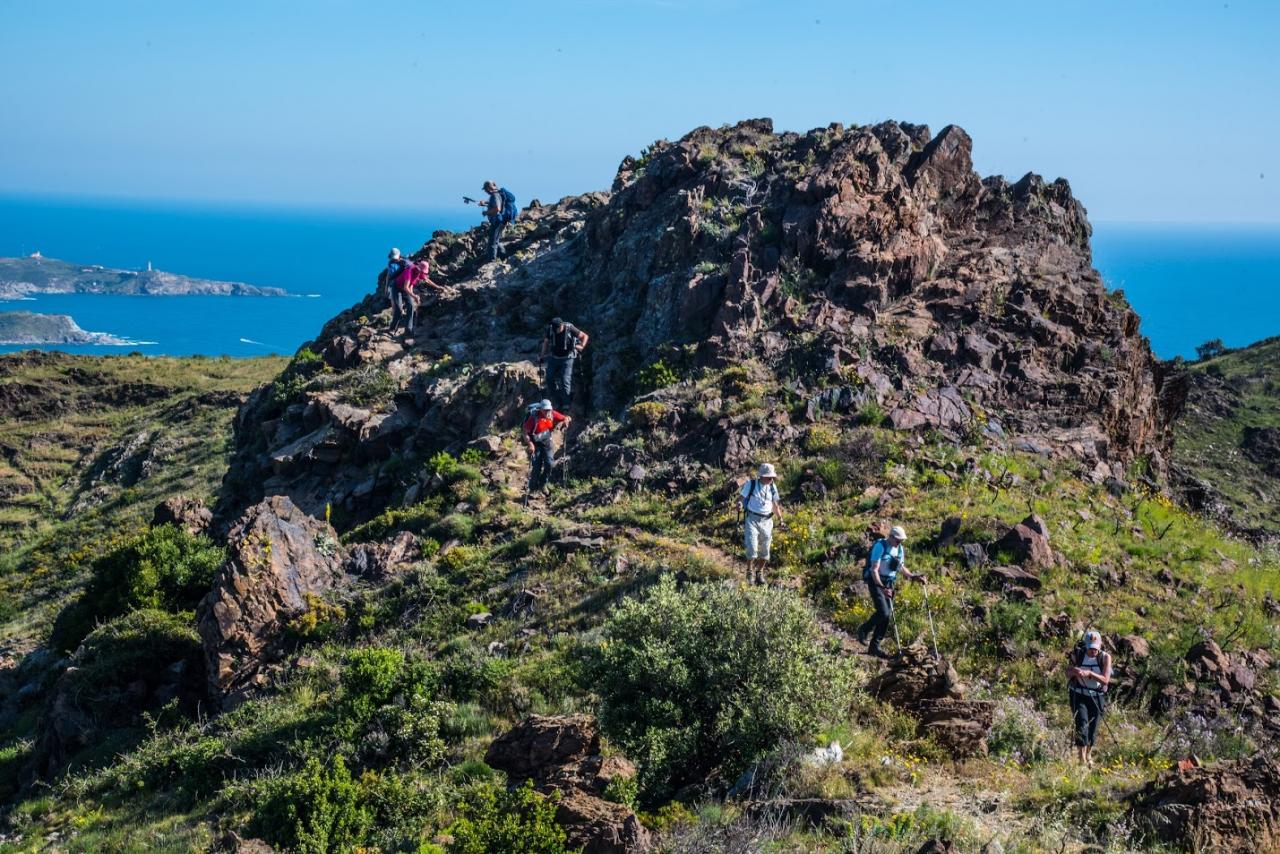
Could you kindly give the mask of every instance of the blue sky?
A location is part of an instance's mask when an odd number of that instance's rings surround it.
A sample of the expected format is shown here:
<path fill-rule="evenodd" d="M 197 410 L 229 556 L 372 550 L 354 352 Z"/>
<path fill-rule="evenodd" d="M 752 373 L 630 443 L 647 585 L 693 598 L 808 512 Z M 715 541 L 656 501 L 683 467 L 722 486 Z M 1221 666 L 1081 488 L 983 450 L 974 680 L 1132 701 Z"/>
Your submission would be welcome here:
<path fill-rule="evenodd" d="M 111 2 L 0 0 L 0 194 L 60 194 L 331 207 L 417 208 L 452 204 L 490 175 L 513 188 L 523 202 L 607 187 L 621 157 L 660 137 L 676 138 L 696 126 L 770 115 L 779 129 L 803 130 L 835 121 L 866 124 L 888 118 L 927 123 L 934 130 L 955 122 L 972 133 L 978 170 L 1016 178 L 1027 171 L 1068 178 L 1096 221 L 1280 222 L 1279 91 L 1280 2 L 932 2 L 756 2 L 752 0 L 563 0 L 464 2 Z"/>

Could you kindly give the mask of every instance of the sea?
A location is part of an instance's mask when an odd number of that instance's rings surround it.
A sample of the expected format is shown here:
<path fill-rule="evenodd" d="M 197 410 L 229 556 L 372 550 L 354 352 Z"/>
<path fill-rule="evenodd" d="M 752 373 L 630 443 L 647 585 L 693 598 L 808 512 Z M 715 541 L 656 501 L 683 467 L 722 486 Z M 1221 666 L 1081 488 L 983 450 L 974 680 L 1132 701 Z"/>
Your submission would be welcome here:
<path fill-rule="evenodd" d="M 156 268 L 189 276 L 284 288 L 295 296 L 284 298 L 185 296 L 38 295 L 31 300 L 0 302 L 0 311 L 23 310 L 71 315 L 82 328 L 140 342 L 126 346 L 64 346 L 55 349 L 97 354 L 136 350 L 147 354 L 229 356 L 291 354 L 317 334 L 326 321 L 370 293 L 390 247 L 416 251 L 437 229 L 463 229 L 479 222 L 479 210 L 463 206 L 380 212 L 361 210 L 304 210 L 130 202 L 0 197 L 0 257 L 41 254 L 67 261 L 125 269 Z M 1122 290 L 1142 318 L 1142 329 L 1160 358 L 1194 357 L 1197 345 L 1216 338 L 1232 348 L 1280 334 L 1280 227 L 1099 222 L 1094 224 L 1093 262 L 1110 288 Z M 24 348 L 5 346 L 0 352 Z"/>

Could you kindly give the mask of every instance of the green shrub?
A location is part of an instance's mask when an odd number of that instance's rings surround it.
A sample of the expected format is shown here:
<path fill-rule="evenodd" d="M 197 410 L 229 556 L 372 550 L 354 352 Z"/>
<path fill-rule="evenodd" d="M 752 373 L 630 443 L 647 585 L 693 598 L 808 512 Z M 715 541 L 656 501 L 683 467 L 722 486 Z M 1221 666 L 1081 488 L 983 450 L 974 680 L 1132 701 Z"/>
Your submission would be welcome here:
<path fill-rule="evenodd" d="M 862 405 L 858 411 L 858 417 L 859 423 L 870 426 L 880 426 L 885 422 L 887 415 L 882 407 L 877 403 L 873 401 L 868 401 Z"/>
<path fill-rule="evenodd" d="M 130 537 L 92 562 L 90 578 L 82 595 L 60 614 L 54 628 L 51 643 L 64 651 L 73 650 L 97 623 L 139 609 L 158 609 L 174 612 L 193 608 L 209 589 L 216 571 L 224 559 L 224 551 L 203 537 L 192 535 L 172 525 L 163 525 Z"/>
<path fill-rule="evenodd" d="M 160 686 L 176 679 L 171 666 L 178 665 L 178 697 L 188 701 L 191 712 L 204 682 L 202 647 L 189 615 L 175 615 L 152 609 L 142 609 L 118 618 L 96 629 L 86 637 L 73 658 L 76 669 L 62 678 L 70 680 L 65 696 L 84 717 L 94 736 L 86 742 L 95 747 L 104 741 L 99 734 L 106 729 L 135 726 L 141 723 L 140 713 L 157 704 L 145 700 Z"/>
<path fill-rule="evenodd" d="M 636 384 L 637 391 L 641 393 L 649 392 L 675 384 L 680 379 L 675 370 L 666 364 L 664 359 L 659 360 L 640 370 L 637 375 Z"/>
<path fill-rule="evenodd" d="M 456 854 L 562 854 L 567 851 L 565 830 L 555 822 L 555 802 L 536 793 L 527 781 L 525 786 L 509 791 L 487 784 L 473 787 L 459 806 L 459 816 L 448 830 L 453 839 L 448 850 Z"/>
<path fill-rule="evenodd" d="M 834 450 L 840 444 L 840 432 L 828 425 L 814 424 L 807 430 L 802 440 L 802 446 L 805 452 L 811 454 L 822 454 Z"/>
<path fill-rule="evenodd" d="M 450 513 L 437 521 L 430 529 L 432 536 L 441 541 L 454 540 L 465 542 L 471 539 L 474 533 L 475 521 L 473 517 L 460 513 Z"/>
<path fill-rule="evenodd" d="M 326 766 L 315 756 L 310 757 L 300 771 L 270 781 L 264 785 L 251 825 L 252 832 L 272 843 L 303 854 L 321 854 L 350 850 L 364 840 L 374 822 L 373 812 L 363 802 L 360 786 L 351 776 L 342 757 L 334 755 Z"/>
<path fill-rule="evenodd" d="M 655 401 L 647 401 L 632 405 L 628 411 L 629 420 L 638 426 L 648 428 L 655 426 L 666 416 L 668 409 L 665 404 Z"/>
<path fill-rule="evenodd" d="M 440 475 L 446 479 L 458 464 L 457 460 L 447 452 L 442 451 L 433 455 L 427 462 L 426 467 L 431 473 Z"/>
<path fill-rule="evenodd" d="M 349 717 L 361 722 L 368 719 L 374 710 L 388 702 L 397 688 L 405 666 L 404 653 L 396 649 L 373 647 L 354 650 L 349 654 L 341 678 L 343 702 Z"/>
<path fill-rule="evenodd" d="M 783 740 L 808 738 L 823 721 L 843 710 L 848 698 L 848 671 L 843 663 L 826 651 L 814 613 L 794 594 L 786 591 L 753 589 L 742 592 L 718 584 L 694 584 L 682 589 L 667 575 L 642 600 L 626 599 L 608 618 L 587 670 L 591 685 L 602 697 L 600 721 L 607 736 L 641 764 L 640 784 L 647 803 L 657 802 L 683 784 L 701 780 L 714 769 L 731 781 L 748 763 Z"/>

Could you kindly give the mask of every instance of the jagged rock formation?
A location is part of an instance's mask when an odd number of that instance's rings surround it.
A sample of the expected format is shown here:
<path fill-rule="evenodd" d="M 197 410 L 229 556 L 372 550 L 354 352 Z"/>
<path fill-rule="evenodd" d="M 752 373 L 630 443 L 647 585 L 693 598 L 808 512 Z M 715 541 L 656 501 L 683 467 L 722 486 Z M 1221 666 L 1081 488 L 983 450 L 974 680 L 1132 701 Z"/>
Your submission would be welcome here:
<path fill-rule="evenodd" d="M 157 505 L 154 511 L 151 525 L 155 527 L 166 524 L 171 524 L 193 535 L 206 534 L 212 520 L 212 513 L 200 499 L 183 495 L 171 497 Z"/>
<path fill-rule="evenodd" d="M 1270 851 L 1280 840 L 1280 766 L 1263 755 L 1252 759 L 1221 763 L 1212 767 L 1199 767 L 1192 763 L 1162 773 L 1130 798 L 1130 810 L 1138 826 L 1162 842 L 1193 846 L 1197 851 Z"/>
<path fill-rule="evenodd" d="M 228 535 L 228 559 L 197 609 L 198 628 L 206 658 L 209 692 L 217 700 L 234 698 L 253 686 L 263 667 L 272 661 L 287 621 L 312 607 L 308 597 L 317 597 L 341 582 L 345 575 L 336 533 L 327 523 L 304 514 L 287 497 L 273 497 L 250 509 Z"/>
<path fill-rule="evenodd" d="M 993 723 L 994 704 L 989 701 L 964 700 L 964 690 L 953 668 L 945 662 L 934 660 L 925 646 L 918 642 L 905 647 L 884 670 L 867 684 L 866 691 L 873 696 L 908 711 L 918 719 L 917 729 L 921 736 L 929 735 L 958 757 L 987 754 L 986 736 Z"/>
<path fill-rule="evenodd" d="M 987 437 L 1029 450 L 1075 457 L 1092 478 L 1120 477 L 1129 461 L 1149 456 L 1160 470 L 1168 438 L 1159 370 L 1124 299 L 1108 294 L 1091 263 L 1087 217 L 1064 180 L 981 178 L 971 168 L 969 136 L 953 125 L 934 136 L 923 126 L 901 123 L 776 134 L 766 119 L 717 130 L 702 128 L 623 161 L 611 190 L 529 207 L 509 235 L 507 264 L 483 264 L 483 232 L 436 233 L 420 252 L 456 291 L 425 308 L 426 324 L 410 342 L 384 334 L 385 297 L 376 293 L 327 324 L 313 346 L 352 389 L 378 382 L 386 389 L 377 406 L 351 406 L 340 382 L 312 383 L 291 397 L 263 391 L 242 410 L 238 426 L 239 453 L 226 482 L 221 515 L 227 519 L 265 494 L 287 494 L 312 513 L 331 503 L 359 520 L 397 499 L 412 485 L 387 474 L 383 465 L 394 453 L 415 458 L 517 425 L 520 403 L 536 394 L 534 359 L 546 322 L 562 313 L 593 334 L 582 369 L 580 406 L 600 416 L 620 416 L 639 393 L 636 371 L 663 356 L 689 369 L 737 366 L 781 413 L 767 423 L 725 410 L 733 391 L 692 400 L 679 386 L 651 393 L 634 417 L 682 432 L 682 464 L 740 465 L 760 447 L 797 437 L 787 420 L 881 412 L 895 428 Z M 582 458 L 596 469 L 636 464 L 604 431 L 585 437 Z"/>
<path fill-rule="evenodd" d="M 645 850 L 649 844 L 649 834 L 629 807 L 602 799 L 611 782 L 633 778 L 637 770 L 630 762 L 617 756 L 602 756 L 596 720 L 588 715 L 554 716 L 531 715 L 514 728 L 493 741 L 485 754 L 485 763 L 507 773 L 511 782 L 518 784 L 530 779 L 540 792 L 558 795 L 557 821 L 565 827 L 570 846 L 592 854 L 619 854 Z"/>

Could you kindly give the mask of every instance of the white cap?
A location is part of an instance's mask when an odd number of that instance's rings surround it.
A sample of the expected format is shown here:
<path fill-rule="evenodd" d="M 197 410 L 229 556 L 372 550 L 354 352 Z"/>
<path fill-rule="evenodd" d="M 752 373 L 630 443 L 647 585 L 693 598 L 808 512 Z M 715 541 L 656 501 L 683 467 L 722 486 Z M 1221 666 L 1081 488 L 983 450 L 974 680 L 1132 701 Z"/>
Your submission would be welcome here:
<path fill-rule="evenodd" d="M 773 465 L 768 463 L 763 463 L 758 470 L 758 478 L 772 477 L 776 477 L 775 469 Z"/>
<path fill-rule="evenodd" d="M 1084 636 L 1084 641 L 1086 649 L 1101 649 L 1102 645 L 1102 636 L 1097 630 L 1088 630 Z"/>
<path fill-rule="evenodd" d="M 892 526 L 890 533 L 890 537 L 904 542 L 907 538 L 905 530 L 902 526 Z"/>
<path fill-rule="evenodd" d="M 553 409 L 552 402 L 548 399 L 543 399 L 540 403 L 539 408 L 544 411 Z"/>
<path fill-rule="evenodd" d="M 401 255 L 401 251 L 397 248 L 392 248 L 389 253 L 389 258 L 399 258 Z"/>

